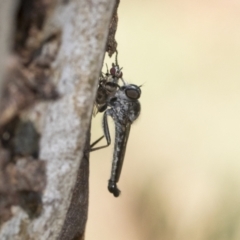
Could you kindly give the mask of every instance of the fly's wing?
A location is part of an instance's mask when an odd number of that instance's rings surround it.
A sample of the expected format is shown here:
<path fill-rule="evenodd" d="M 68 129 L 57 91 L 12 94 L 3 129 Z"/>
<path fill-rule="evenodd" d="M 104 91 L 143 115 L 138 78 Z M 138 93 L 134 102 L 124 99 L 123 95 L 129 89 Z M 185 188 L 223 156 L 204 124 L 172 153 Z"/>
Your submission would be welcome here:
<path fill-rule="evenodd" d="M 93 109 L 93 113 L 92 114 L 94 118 L 96 116 L 98 112 L 102 113 L 103 112 L 106 110 L 108 105 L 106 104 L 108 103 L 100 104 L 95 103 Z"/>
<path fill-rule="evenodd" d="M 92 114 L 93 117 L 97 117 L 96 116 L 98 112 L 98 108 L 96 102 L 95 102 L 93 107 Z"/>

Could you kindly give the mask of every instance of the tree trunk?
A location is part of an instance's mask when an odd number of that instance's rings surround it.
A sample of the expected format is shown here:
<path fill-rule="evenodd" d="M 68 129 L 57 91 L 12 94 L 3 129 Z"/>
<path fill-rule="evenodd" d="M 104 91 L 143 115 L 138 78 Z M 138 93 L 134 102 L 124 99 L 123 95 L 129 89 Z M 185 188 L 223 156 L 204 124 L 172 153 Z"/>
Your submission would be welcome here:
<path fill-rule="evenodd" d="M 31 90 L 39 99 L 34 98 L 16 101 L 17 107 L 12 107 L 11 103 L 2 107 L 0 126 L 4 130 L 7 123 L 16 117 L 29 119 L 34 122 L 41 134 L 39 153 L 38 158 L 46 162 L 46 186 L 41 197 L 42 209 L 38 217 L 33 217 L 28 214 L 19 206 L 11 207 L 12 217 L 1 225 L 0 234 L 0 239 L 84 239 L 84 231 L 87 219 L 88 199 L 88 149 L 89 143 L 91 114 L 105 50 L 110 21 L 115 1 L 108 0 L 74 0 L 50 1 L 36 0 L 36 8 L 40 13 L 40 18 L 36 20 L 36 15 L 31 15 L 33 21 L 41 22 L 43 28 L 39 29 L 30 24 L 28 35 L 24 41 L 24 45 L 14 45 L 12 53 L 8 52 L 8 60 L 14 55 L 15 61 L 11 61 L 8 70 L 10 77 L 14 65 L 19 67 L 19 71 L 27 76 L 43 76 L 56 84 L 56 89 L 52 90 L 50 86 L 41 82 L 41 87 L 31 85 Z M 30 12 L 25 15 L 16 15 L 18 27 L 9 24 L 9 29 L 17 28 L 20 32 L 22 26 L 18 25 L 22 18 L 27 19 Z M 58 100 L 49 102 L 45 104 L 32 104 L 40 100 L 57 99 L 55 90 L 58 94 Z M 28 6 L 29 0 L 23 0 L 19 2 L 21 8 Z M 14 41 L 19 41 L 19 32 L 15 37 Z M 5 41 L 0 40 L 2 50 Z M 36 56 L 40 48 L 42 54 Z M 4 69 L 0 69 L 0 76 L 3 80 L 1 73 Z M 23 95 L 28 98 L 31 93 Z M 27 77 L 28 81 L 33 79 Z M 15 16 L 12 21 L 16 21 Z M 40 89 L 43 85 L 44 90 Z"/>

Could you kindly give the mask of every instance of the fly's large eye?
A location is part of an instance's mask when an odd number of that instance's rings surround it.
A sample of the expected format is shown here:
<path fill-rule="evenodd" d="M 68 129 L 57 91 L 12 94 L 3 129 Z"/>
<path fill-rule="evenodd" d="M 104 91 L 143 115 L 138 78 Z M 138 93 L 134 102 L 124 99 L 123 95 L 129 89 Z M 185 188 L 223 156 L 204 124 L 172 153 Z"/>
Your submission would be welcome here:
<path fill-rule="evenodd" d="M 121 69 L 119 69 L 119 66 L 114 64 L 112 64 L 112 68 L 110 69 L 110 73 L 113 77 L 122 78 L 123 74 L 121 71 Z"/>
<path fill-rule="evenodd" d="M 116 72 L 116 69 L 114 64 L 113 64 L 111 69 L 110 70 L 110 74 L 113 76 L 115 76 Z"/>
<path fill-rule="evenodd" d="M 126 89 L 125 92 L 127 97 L 131 99 L 136 99 L 140 98 L 140 91 L 136 89 Z"/>

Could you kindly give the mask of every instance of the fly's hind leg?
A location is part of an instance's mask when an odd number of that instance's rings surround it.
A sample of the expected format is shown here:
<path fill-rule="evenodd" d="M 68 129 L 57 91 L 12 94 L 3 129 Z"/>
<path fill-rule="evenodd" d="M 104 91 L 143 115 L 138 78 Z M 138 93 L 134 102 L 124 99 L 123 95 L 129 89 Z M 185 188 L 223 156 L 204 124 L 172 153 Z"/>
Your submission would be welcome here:
<path fill-rule="evenodd" d="M 111 139 L 109 131 L 108 123 L 107 118 L 108 114 L 109 116 L 110 114 L 108 109 L 104 114 L 103 119 L 103 124 L 104 136 L 101 137 L 94 142 L 90 145 L 90 152 L 104 148 L 108 147 L 111 143 Z M 107 142 L 107 144 L 106 145 L 94 148 L 93 147 L 105 137 Z"/>

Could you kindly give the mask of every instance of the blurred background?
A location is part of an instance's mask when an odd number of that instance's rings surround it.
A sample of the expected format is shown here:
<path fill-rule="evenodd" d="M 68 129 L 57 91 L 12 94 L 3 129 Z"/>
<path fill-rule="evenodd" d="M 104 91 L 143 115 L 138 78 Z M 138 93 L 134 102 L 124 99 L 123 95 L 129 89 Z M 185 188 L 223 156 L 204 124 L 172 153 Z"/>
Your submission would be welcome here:
<path fill-rule="evenodd" d="M 157 0 L 127 1 L 121 0 L 119 7 L 119 23 L 116 38 L 118 42 L 119 64 L 123 68 L 124 78 L 127 82 L 139 85 L 143 84 L 141 100 L 142 108 L 141 116 L 132 126 L 122 173 L 118 186 L 122 192 L 120 198 L 115 198 L 107 191 L 107 182 L 109 178 L 113 151 L 113 144 L 108 148 L 91 153 L 90 168 L 90 200 L 86 239 L 91 240 L 229 240 L 240 240 L 240 72 L 240 0 L 234 0 Z M 92 142 L 102 135 L 102 113 L 93 119 Z M 105 57 L 109 65 L 115 60 Z M 112 123 L 111 131 L 113 137 L 114 128 Z"/>

